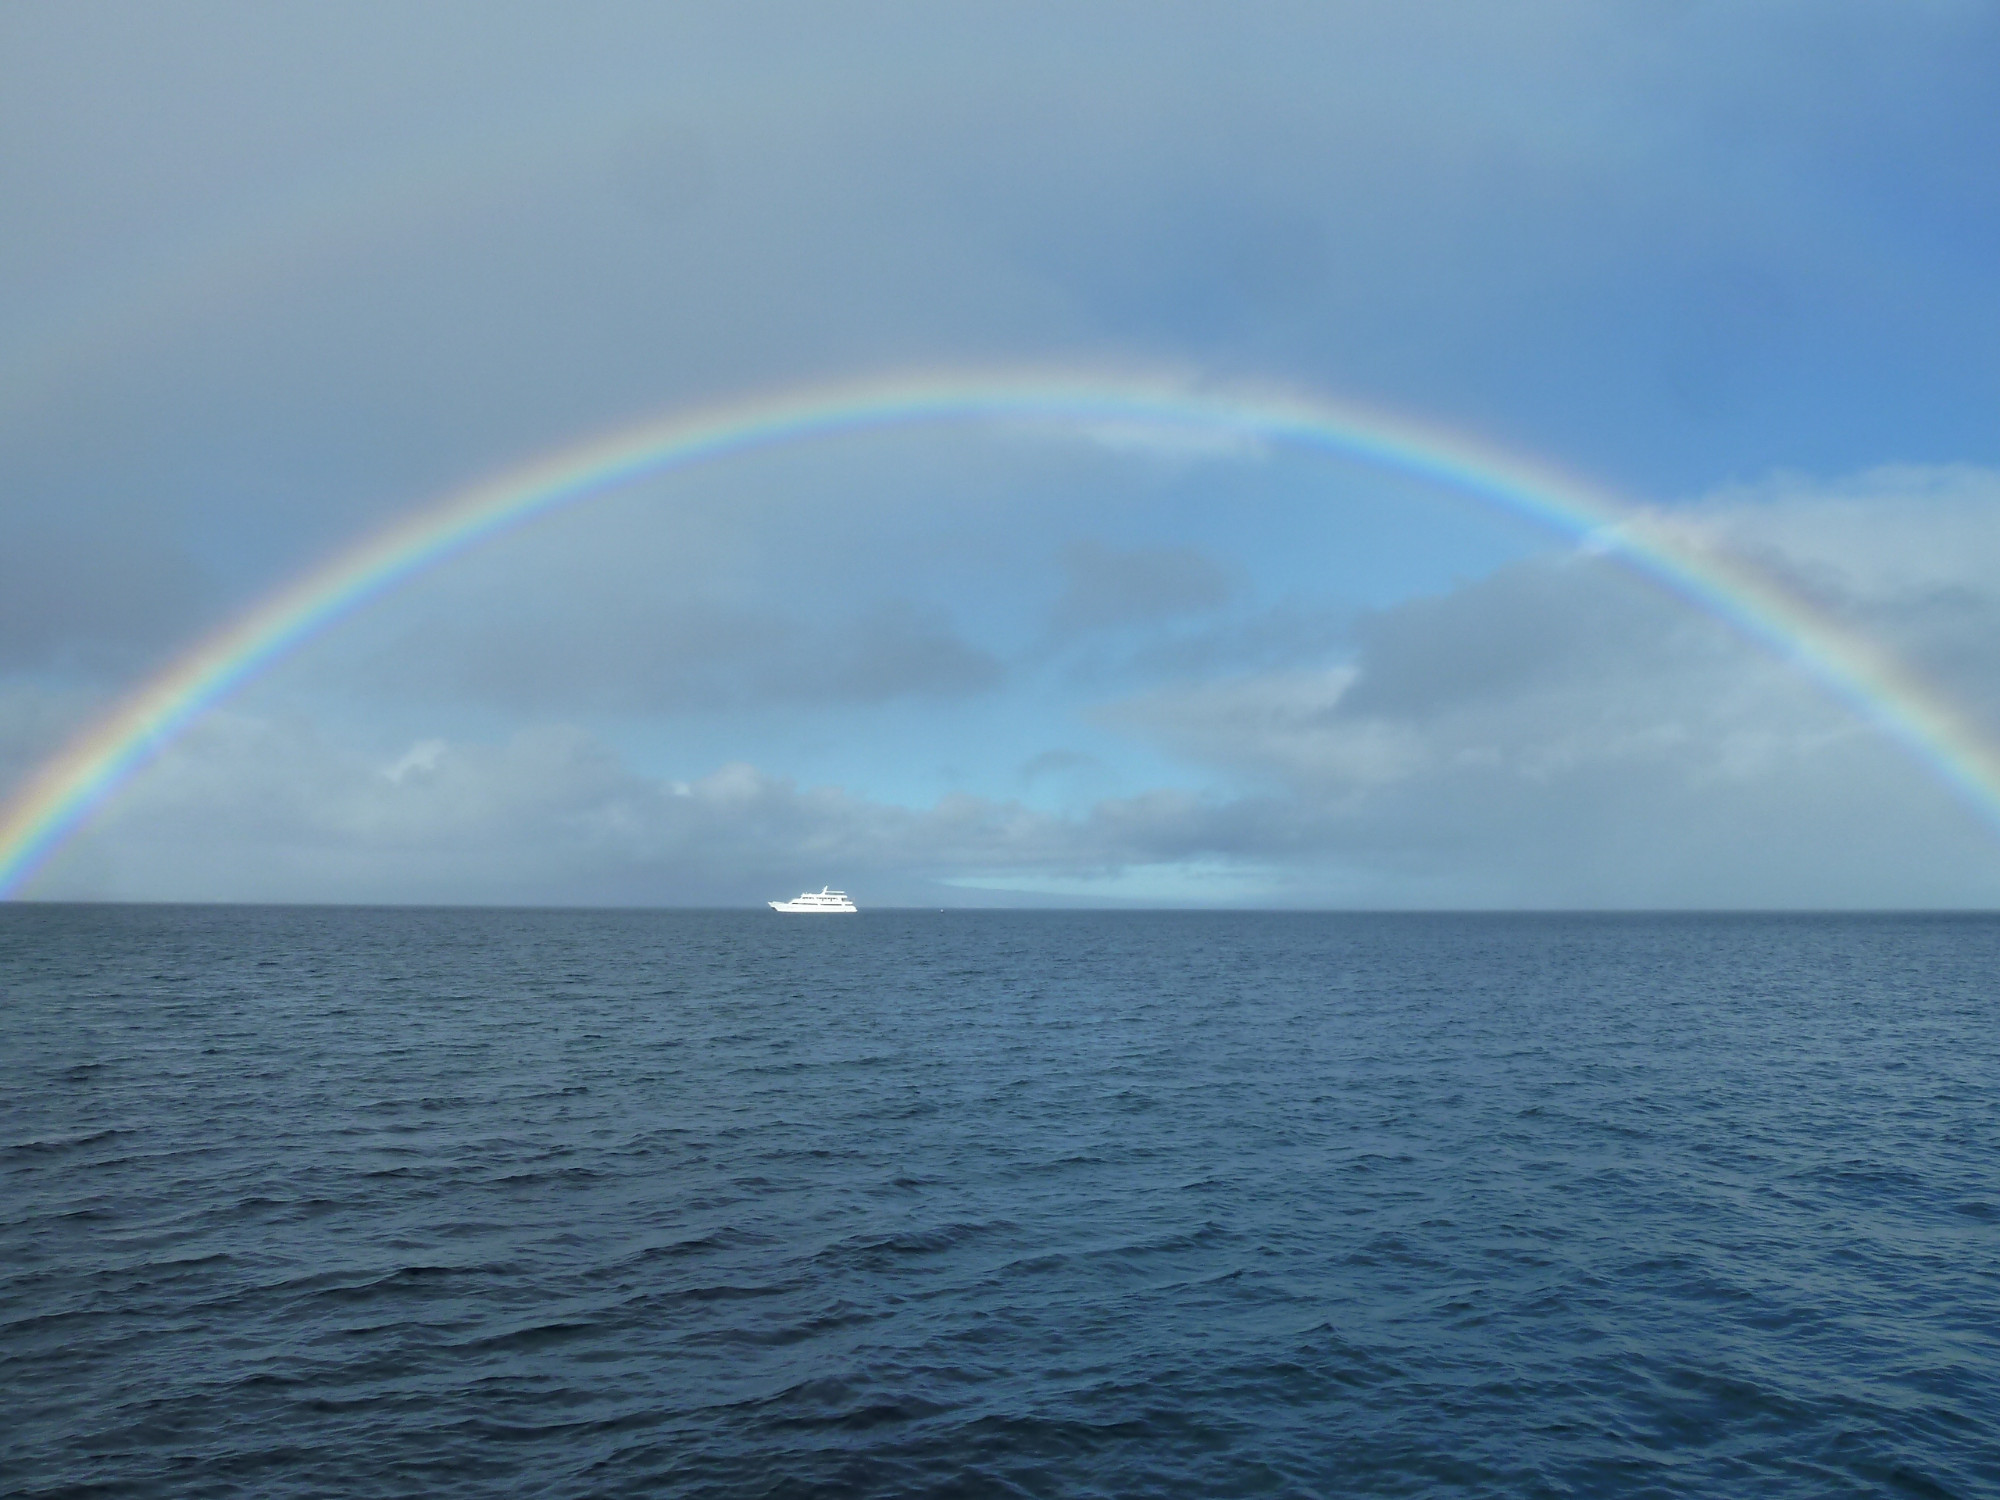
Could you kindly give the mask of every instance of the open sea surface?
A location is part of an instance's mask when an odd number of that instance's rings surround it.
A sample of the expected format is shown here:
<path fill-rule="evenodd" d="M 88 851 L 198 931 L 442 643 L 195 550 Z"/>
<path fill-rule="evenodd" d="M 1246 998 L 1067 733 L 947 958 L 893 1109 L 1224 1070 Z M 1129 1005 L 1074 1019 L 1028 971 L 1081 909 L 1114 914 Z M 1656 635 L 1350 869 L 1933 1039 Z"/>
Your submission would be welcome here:
<path fill-rule="evenodd" d="M 812 919 L 761 913 L 20 906 L 0 906 L 0 1492 L 28 1496 L 1235 1496 L 1981 1496 L 2000 1490 L 2000 919 L 1978 916 L 1450 916 L 892 912 Z"/>

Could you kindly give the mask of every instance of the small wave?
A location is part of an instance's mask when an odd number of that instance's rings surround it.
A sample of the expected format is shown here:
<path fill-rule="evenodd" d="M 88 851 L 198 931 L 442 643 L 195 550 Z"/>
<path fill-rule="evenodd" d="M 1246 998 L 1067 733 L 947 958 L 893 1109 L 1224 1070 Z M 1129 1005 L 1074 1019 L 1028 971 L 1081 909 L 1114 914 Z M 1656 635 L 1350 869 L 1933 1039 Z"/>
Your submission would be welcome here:
<path fill-rule="evenodd" d="M 780 1295 L 791 1289 L 782 1286 L 729 1283 L 715 1283 L 679 1289 L 663 1295 L 665 1300 L 700 1302 L 741 1300 Z"/>
<path fill-rule="evenodd" d="M 779 1429 L 833 1429 L 845 1432 L 864 1432 L 887 1425 L 904 1425 L 951 1411 L 949 1406 L 915 1397 L 903 1397 L 876 1401 L 823 1414 L 779 1415 L 769 1419 L 769 1426 Z"/>
<path fill-rule="evenodd" d="M 811 1258 L 816 1263 L 864 1267 L 941 1254 L 966 1244 L 994 1235 L 1015 1232 L 1019 1226 L 1007 1219 L 975 1222 L 960 1222 L 881 1235 L 858 1236 L 827 1247 Z"/>
<path fill-rule="evenodd" d="M 358 1281 L 350 1278 L 352 1273 L 336 1272 L 314 1274 L 281 1283 L 272 1289 L 332 1302 L 363 1302 L 412 1290 L 444 1286 L 451 1281 L 474 1281 L 494 1275 L 504 1268 L 491 1265 L 445 1265 L 420 1263 L 398 1267 Z"/>
<path fill-rule="evenodd" d="M 1016 1275 L 1034 1275 L 1060 1271 L 1072 1265 L 1072 1256 L 1062 1252 L 1046 1252 L 1011 1260 L 1000 1266 L 989 1280 L 994 1285 Z"/>
<path fill-rule="evenodd" d="M 770 1427 L 799 1429 L 830 1428 L 851 1431 L 865 1430 L 891 1423 L 908 1423 L 951 1411 L 949 1405 L 910 1393 L 884 1394 L 865 1393 L 857 1382 L 839 1378 L 815 1378 L 748 1403 Z"/>
<path fill-rule="evenodd" d="M 808 1343 L 846 1330 L 879 1322 L 887 1315 L 885 1310 L 868 1310 L 856 1304 L 843 1301 L 823 1311 L 792 1321 L 757 1326 L 720 1328 L 702 1332 L 689 1339 L 692 1345 L 722 1348 L 739 1347 L 747 1349 L 779 1348 Z"/>
<path fill-rule="evenodd" d="M 544 1185 L 557 1185 L 576 1188 L 587 1187 L 601 1179 L 604 1174 L 595 1169 L 575 1166 L 516 1172 L 493 1179 L 494 1185 L 516 1189 Z"/>
<path fill-rule="evenodd" d="M 478 1338 L 455 1346 L 461 1351 L 471 1353 L 530 1352 L 601 1332 L 600 1324 L 588 1321 L 551 1321 Z"/>
<path fill-rule="evenodd" d="M 1875 1193 L 1894 1191 L 1909 1193 L 1922 1190 L 1925 1185 L 1922 1177 L 1906 1168 L 1889 1163 L 1861 1160 L 1850 1160 L 1842 1163 L 1821 1165 L 1790 1175 L 1790 1180 L 1809 1182 L 1850 1192 Z"/>
<path fill-rule="evenodd" d="M 723 1227 L 703 1233 L 679 1239 L 641 1246 L 616 1259 L 594 1268 L 589 1274 L 592 1279 L 621 1277 L 651 1265 L 676 1262 L 769 1243 L 768 1237 L 731 1227 Z"/>
<path fill-rule="evenodd" d="M 74 1135 L 41 1137 L 0 1147 L 0 1156 L 20 1156 L 27 1157 L 62 1154 L 105 1141 L 137 1133 L 126 1129 L 107 1127 Z"/>

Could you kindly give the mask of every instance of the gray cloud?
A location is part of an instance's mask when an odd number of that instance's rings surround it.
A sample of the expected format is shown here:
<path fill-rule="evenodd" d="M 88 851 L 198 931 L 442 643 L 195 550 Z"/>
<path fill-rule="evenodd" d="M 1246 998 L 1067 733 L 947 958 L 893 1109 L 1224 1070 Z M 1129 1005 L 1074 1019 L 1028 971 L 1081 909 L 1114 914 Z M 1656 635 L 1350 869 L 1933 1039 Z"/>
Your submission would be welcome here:
<path fill-rule="evenodd" d="M 901 697 L 958 696 L 992 690 L 1005 673 L 996 657 L 962 640 L 941 609 L 896 599 L 810 614 L 757 609 L 715 601 L 636 602 L 612 597 L 595 609 L 522 607 L 454 620 L 427 619 L 349 667 L 376 693 L 448 697 L 517 711 L 706 712 L 775 702 L 821 706 L 878 703 Z"/>
<path fill-rule="evenodd" d="M 1745 556 L 1866 638 L 1884 646 L 2000 733 L 2000 512 L 2000 472 L 1969 465 L 1879 467 L 1829 484 L 1790 474 L 1726 490 L 1676 515 L 1679 522 L 1712 544 Z"/>
<path fill-rule="evenodd" d="M 1415 599 L 1362 620 L 1349 663 L 1319 670 L 1259 674 L 1161 690 L 1123 703 L 1111 717 L 1287 802 L 1305 844 L 1361 861 L 1386 877 L 1400 869 L 1440 899 L 1561 904 L 1949 902 L 2000 890 L 2000 842 L 1919 767 L 1790 668 L 1631 578 L 1607 558 L 1581 556 L 1525 562 L 1440 597 Z M 1992 705 L 1997 680 L 1991 642 L 2000 632 L 2000 514 L 1991 473 L 1887 471 L 1830 492 L 1793 480 L 1713 499 L 1688 514 L 1717 540 L 1756 554 L 1773 573 L 1816 584 L 1822 603 L 1896 649 L 1975 709 Z"/>
<path fill-rule="evenodd" d="M 1684 662 L 1695 636 L 1714 634 L 1651 596 L 1620 568 L 1589 557 L 1534 560 L 1434 597 L 1422 597 L 1361 616 L 1352 628 L 1361 671 L 1341 704 L 1341 714 L 1404 720 L 1478 703 L 1514 703 L 1578 680 L 1595 682 L 1615 672 L 1639 685 Z"/>
<path fill-rule="evenodd" d="M 1064 549 L 1061 560 L 1066 586 L 1050 610 L 1049 625 L 1058 636 L 1136 625 L 1146 625 L 1211 611 L 1229 602 L 1236 590 L 1236 580 L 1219 563 L 1189 547 L 1112 548 L 1094 540 L 1081 540 Z"/>
<path fill-rule="evenodd" d="M 51 893 L 145 897 L 167 887 L 193 899 L 284 900 L 747 902 L 814 880 L 843 880 L 875 899 L 935 900 L 943 877 L 972 872 L 1109 870 L 1202 843 L 1200 800 L 1174 792 L 1104 806 L 1083 820 L 1064 820 L 1011 803 L 958 795 L 921 810 L 898 807 L 730 763 L 693 782 L 664 782 L 635 774 L 582 730 L 546 725 L 495 743 L 423 743 L 385 763 L 328 744 L 297 724 L 220 714 L 164 759 L 97 837 L 68 855 L 45 881 Z"/>

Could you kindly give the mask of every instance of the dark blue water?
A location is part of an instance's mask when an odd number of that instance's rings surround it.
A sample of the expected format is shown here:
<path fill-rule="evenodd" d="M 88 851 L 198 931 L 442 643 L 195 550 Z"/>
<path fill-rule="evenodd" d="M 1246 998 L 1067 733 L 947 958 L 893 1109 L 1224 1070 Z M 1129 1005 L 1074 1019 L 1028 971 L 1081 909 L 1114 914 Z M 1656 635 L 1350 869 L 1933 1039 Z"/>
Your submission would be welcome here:
<path fill-rule="evenodd" d="M 1980 918 L 1649 918 L 867 913 L 844 919 L 741 914 L 36 907 L 0 907 L 0 1489 L 28 1495 L 1964 1495 L 2000 1493 L 2000 920 Z"/>

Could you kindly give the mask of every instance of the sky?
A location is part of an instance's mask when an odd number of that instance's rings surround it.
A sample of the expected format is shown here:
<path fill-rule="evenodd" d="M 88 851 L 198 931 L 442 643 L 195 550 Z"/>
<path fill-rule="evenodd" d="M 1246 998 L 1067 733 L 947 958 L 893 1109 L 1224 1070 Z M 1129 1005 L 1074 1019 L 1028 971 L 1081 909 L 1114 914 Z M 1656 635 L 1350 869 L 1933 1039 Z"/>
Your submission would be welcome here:
<path fill-rule="evenodd" d="M 1996 738 L 2000 733 L 2000 10 L 1955 0 L 1006 5 L 81 4 L 0 9 L 0 799 L 195 644 L 348 546 L 468 485 L 634 423 L 820 385 L 944 370 L 1077 372 L 1358 403 L 1556 471 L 1692 527 L 1882 651 Z M 738 905 L 833 883 L 868 905 L 1196 905 L 1341 908 L 1990 907 L 2000 902 L 2000 823 L 1798 663 L 1574 536 L 1369 462 L 1172 424 L 967 420 L 819 436 L 651 477 L 558 510 L 408 578 L 285 655 L 158 750 L 21 888 L 36 899 Z"/>

